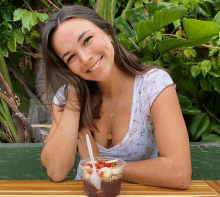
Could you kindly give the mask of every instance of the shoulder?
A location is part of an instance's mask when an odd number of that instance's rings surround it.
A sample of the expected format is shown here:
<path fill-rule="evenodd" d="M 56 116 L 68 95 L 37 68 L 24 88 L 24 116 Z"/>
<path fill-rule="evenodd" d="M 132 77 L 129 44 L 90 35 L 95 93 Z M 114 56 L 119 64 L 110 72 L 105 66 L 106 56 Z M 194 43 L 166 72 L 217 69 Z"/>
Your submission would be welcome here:
<path fill-rule="evenodd" d="M 149 71 L 143 75 L 141 76 L 142 84 L 142 96 L 146 98 L 150 107 L 159 94 L 168 86 L 173 85 L 176 89 L 176 85 L 173 81 L 170 75 L 165 71 L 161 69 L 156 68 Z"/>
<path fill-rule="evenodd" d="M 155 68 L 156 69 L 152 69 L 143 75 L 144 80 L 150 82 L 154 82 L 159 80 L 160 78 L 160 81 L 163 81 L 171 79 L 171 76 L 168 74 L 169 73 L 161 69 Z"/>
<path fill-rule="evenodd" d="M 60 88 L 58 90 L 55 95 L 53 99 L 53 103 L 59 106 L 60 105 L 61 105 L 66 103 L 65 94 L 65 90 L 67 87 L 67 85 L 65 85 Z"/>

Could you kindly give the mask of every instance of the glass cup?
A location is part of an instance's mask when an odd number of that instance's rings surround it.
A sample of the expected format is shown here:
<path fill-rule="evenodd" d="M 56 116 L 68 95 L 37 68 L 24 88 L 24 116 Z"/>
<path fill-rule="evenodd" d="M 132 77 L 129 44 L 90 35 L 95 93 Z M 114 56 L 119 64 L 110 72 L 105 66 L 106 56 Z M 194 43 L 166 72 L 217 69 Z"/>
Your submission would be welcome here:
<path fill-rule="evenodd" d="M 90 177 L 92 173 L 92 166 L 90 161 L 90 157 L 89 159 L 81 160 L 79 164 L 81 168 L 83 181 L 84 189 L 85 194 L 90 197 L 115 197 L 119 195 L 120 193 L 122 177 L 122 170 L 125 165 L 125 161 L 116 158 L 108 157 L 95 157 L 94 159 L 96 163 L 96 172 L 99 177 L 100 177 L 101 181 L 101 188 L 99 191 L 90 181 Z M 107 166 L 109 166 L 105 168 L 106 164 L 102 164 L 102 160 L 108 163 Z M 109 164 L 109 161 L 116 161 L 111 164 Z"/>

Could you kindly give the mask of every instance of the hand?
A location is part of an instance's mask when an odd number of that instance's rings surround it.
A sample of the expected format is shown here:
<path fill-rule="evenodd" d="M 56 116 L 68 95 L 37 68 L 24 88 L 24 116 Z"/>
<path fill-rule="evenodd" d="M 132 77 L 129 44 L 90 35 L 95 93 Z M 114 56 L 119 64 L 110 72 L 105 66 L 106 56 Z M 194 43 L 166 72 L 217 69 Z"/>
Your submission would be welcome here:
<path fill-rule="evenodd" d="M 76 90 L 75 89 L 73 85 L 69 85 L 71 86 L 68 86 L 68 96 L 66 104 L 66 107 L 68 107 L 73 110 L 76 110 L 81 111 L 81 108 L 79 100 L 77 96 Z"/>
<path fill-rule="evenodd" d="M 86 138 L 86 134 L 90 135 L 89 136 L 92 148 L 94 157 L 101 157 L 99 153 L 99 151 L 95 141 L 91 134 L 91 131 L 88 129 L 84 128 L 80 131 L 79 132 L 78 147 L 78 151 L 81 159 L 83 159 L 90 158 L 87 145 Z"/>

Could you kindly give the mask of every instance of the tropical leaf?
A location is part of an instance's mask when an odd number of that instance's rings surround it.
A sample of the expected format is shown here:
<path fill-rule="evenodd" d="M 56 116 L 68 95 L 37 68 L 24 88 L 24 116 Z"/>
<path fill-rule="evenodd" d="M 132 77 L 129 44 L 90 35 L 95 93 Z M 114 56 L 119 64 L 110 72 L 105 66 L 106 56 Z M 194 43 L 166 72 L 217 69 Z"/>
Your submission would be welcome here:
<path fill-rule="evenodd" d="M 12 35 L 11 35 L 7 43 L 8 48 L 11 52 L 15 52 L 16 50 L 16 38 Z"/>
<path fill-rule="evenodd" d="M 145 12 L 143 5 L 142 7 L 138 7 L 138 8 L 131 9 L 125 12 L 126 17 L 129 21 L 133 28 L 134 29 L 136 29 L 136 26 L 138 22 L 144 21 L 148 20 L 148 19 Z"/>
<path fill-rule="evenodd" d="M 15 29 L 13 33 L 16 40 L 19 44 L 23 44 L 24 40 L 24 35 L 19 29 Z"/>
<path fill-rule="evenodd" d="M 168 8 L 176 6 L 179 6 L 177 5 L 172 3 L 168 3 L 160 2 L 161 3 L 153 2 L 148 2 L 148 0 L 143 0 L 144 3 L 146 3 L 146 7 L 148 14 L 148 15 L 151 20 L 157 10 L 160 10 L 164 8 Z"/>
<path fill-rule="evenodd" d="M 36 14 L 32 12 L 25 12 L 22 16 L 22 22 L 23 26 L 29 30 L 30 31 L 32 27 L 36 25 L 38 21 L 37 18 Z"/>
<path fill-rule="evenodd" d="M 185 31 L 188 38 L 187 40 L 175 39 L 171 39 L 171 38 L 161 41 L 158 42 L 158 48 L 161 53 L 162 54 L 166 52 L 177 48 L 184 47 L 191 47 L 196 46 L 199 44 L 205 44 L 214 36 L 219 34 L 219 28 L 217 24 L 213 22 L 207 21 L 202 21 L 191 19 L 184 19 L 183 22 L 183 26 Z M 209 31 L 206 30 L 209 29 Z"/>
<path fill-rule="evenodd" d="M 213 22 L 217 23 L 220 27 L 220 10 L 215 16 L 213 19 Z"/>
<path fill-rule="evenodd" d="M 37 12 L 35 13 L 38 19 L 43 22 L 47 22 L 45 21 L 47 20 L 49 16 L 45 13 L 39 13 Z"/>
<path fill-rule="evenodd" d="M 215 57 L 211 57 L 212 64 L 215 69 L 216 69 L 217 71 L 220 66 L 219 64 L 218 66 L 218 62 L 216 58 Z"/>
<path fill-rule="evenodd" d="M 212 78 L 211 81 L 213 85 L 215 90 L 220 93 L 220 82 L 219 78 Z"/>
<path fill-rule="evenodd" d="M 192 66 L 190 72 L 191 70 L 191 74 L 194 78 L 198 76 L 200 72 L 201 69 L 200 64 L 202 63 L 198 63 L 196 66 Z"/>
<path fill-rule="evenodd" d="M 22 20 L 22 17 L 24 13 L 29 12 L 27 10 L 23 9 L 18 9 L 14 11 L 13 16 L 14 21 Z"/>
<path fill-rule="evenodd" d="M 186 47 L 191 47 L 196 45 L 192 43 L 187 40 L 176 39 L 170 38 L 165 40 L 159 41 L 158 42 L 158 48 L 161 54 L 161 55 L 169 51 L 173 50 L 177 48 Z"/>
<path fill-rule="evenodd" d="M 4 57 L 8 57 L 8 49 L 7 48 L 3 48 L 2 51 L 2 53 Z"/>
<path fill-rule="evenodd" d="M 204 136 L 202 137 L 202 141 L 200 142 L 220 142 L 220 136 L 216 134 L 209 134 L 211 135 Z"/>
<path fill-rule="evenodd" d="M 183 26 L 185 31 L 188 38 L 188 41 L 199 44 L 205 44 L 214 36 L 218 35 L 219 33 L 219 28 L 217 23 L 209 21 L 204 21 L 192 19 L 184 19 L 183 22 Z M 208 32 L 207 30 L 208 28 Z"/>
<path fill-rule="evenodd" d="M 129 38 L 134 37 L 136 36 L 135 32 L 122 17 L 122 16 L 119 17 L 114 20 L 114 26 L 120 30 L 122 32 Z"/>
<path fill-rule="evenodd" d="M 210 79 L 208 78 L 210 77 L 204 78 L 206 77 L 202 77 L 200 80 L 200 84 L 203 89 L 207 91 L 211 91 L 212 89 L 212 84 Z"/>
<path fill-rule="evenodd" d="M 192 103 L 187 97 L 180 94 L 178 94 L 178 97 L 181 109 L 183 114 L 194 115 L 196 115 L 200 113 L 202 111 L 192 106 Z"/>
<path fill-rule="evenodd" d="M 195 141 L 204 134 L 209 125 L 210 121 L 208 115 L 203 113 L 201 113 L 197 115 L 192 118 L 188 127 L 188 131 L 191 139 L 193 141 Z"/>
<path fill-rule="evenodd" d="M 211 70 L 207 73 L 213 76 L 218 78 L 219 76 L 220 78 L 220 71 L 217 70 L 213 68 L 211 68 Z"/>
<path fill-rule="evenodd" d="M 220 124 L 217 124 L 213 126 L 213 130 L 220 135 Z"/>
<path fill-rule="evenodd" d="M 170 9 L 164 8 L 155 12 L 152 22 L 151 20 L 139 22 L 136 27 L 136 31 L 137 35 L 139 41 L 141 41 L 148 36 L 153 33 L 159 30 L 163 27 L 164 27 L 182 17 L 183 17 L 187 10 L 186 8 L 179 6 L 176 6 L 172 7 L 168 8 Z"/>
<path fill-rule="evenodd" d="M 206 75 L 210 70 L 212 66 L 212 64 L 210 60 L 204 60 L 202 61 L 200 66 L 201 66 L 202 73 L 205 78 Z"/>
<path fill-rule="evenodd" d="M 3 23 L 2 24 L 12 30 L 12 25 L 10 23 L 3 21 Z"/>

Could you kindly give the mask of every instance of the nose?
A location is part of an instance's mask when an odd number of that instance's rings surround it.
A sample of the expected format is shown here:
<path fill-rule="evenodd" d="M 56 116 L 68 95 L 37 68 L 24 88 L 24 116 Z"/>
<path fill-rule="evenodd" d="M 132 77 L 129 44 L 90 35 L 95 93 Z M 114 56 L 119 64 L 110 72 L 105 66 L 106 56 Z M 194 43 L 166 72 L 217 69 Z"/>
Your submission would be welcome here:
<path fill-rule="evenodd" d="M 92 55 L 90 50 L 86 49 L 83 49 L 79 51 L 79 57 L 82 63 L 86 65 L 87 65 L 91 62 L 92 58 Z"/>

